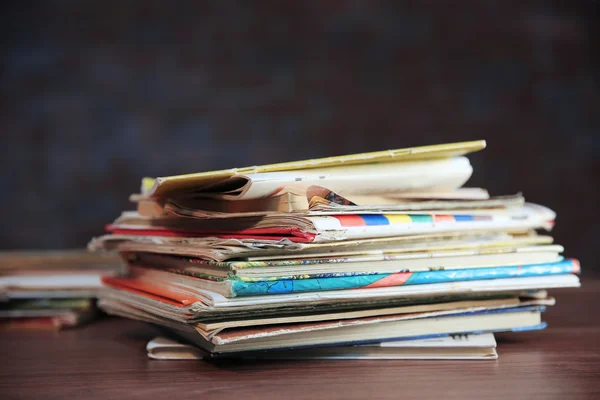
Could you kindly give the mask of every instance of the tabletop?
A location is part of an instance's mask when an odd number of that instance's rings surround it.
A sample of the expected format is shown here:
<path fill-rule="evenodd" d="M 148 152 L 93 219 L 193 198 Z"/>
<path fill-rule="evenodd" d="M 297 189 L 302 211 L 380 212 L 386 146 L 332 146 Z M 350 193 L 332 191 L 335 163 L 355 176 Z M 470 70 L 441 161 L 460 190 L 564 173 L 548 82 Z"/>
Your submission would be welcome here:
<path fill-rule="evenodd" d="M 582 288 L 555 290 L 550 293 L 557 298 L 557 305 L 546 312 L 544 318 L 550 325 L 545 331 L 497 334 L 499 359 L 494 361 L 455 361 L 361 360 L 240 362 L 174 361 L 147 360 L 145 350 L 146 342 L 159 334 L 154 328 L 141 322 L 107 317 L 81 328 L 57 332 L 45 331 L 0 331 L 0 347 L 3 361 L 0 368 L 0 398 L 28 398 L 63 399 L 68 398 L 193 399 L 251 399 L 284 398 L 288 399 L 437 398 L 451 399 L 474 398 L 491 399 L 534 398 L 555 399 L 600 398 L 600 280 L 584 280 Z"/>

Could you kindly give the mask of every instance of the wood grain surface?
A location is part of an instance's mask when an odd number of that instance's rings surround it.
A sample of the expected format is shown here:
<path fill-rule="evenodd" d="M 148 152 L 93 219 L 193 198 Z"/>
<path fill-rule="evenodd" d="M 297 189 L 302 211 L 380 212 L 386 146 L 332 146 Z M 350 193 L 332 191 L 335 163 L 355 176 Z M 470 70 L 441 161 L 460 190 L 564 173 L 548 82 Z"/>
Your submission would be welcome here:
<path fill-rule="evenodd" d="M 61 332 L 39 331 L 0 331 L 0 347 L 3 361 L 0 370 L 0 398 L 35 398 L 56 399 L 79 398 L 101 399 L 110 398 L 151 399 L 259 399 L 272 398 L 295 399 L 360 399 L 397 398 L 456 399 L 470 398 L 491 399 L 535 398 L 552 399 L 585 399 L 600 398 L 600 281 L 584 281 L 583 288 L 552 291 L 559 302 L 544 315 L 549 327 L 546 331 L 503 334 L 497 335 L 500 358 L 496 361 L 312 361 L 244 362 L 165 361 L 147 360 L 145 352 L 146 342 L 158 333 L 154 328 L 139 322 L 107 317 L 82 329 Z"/>

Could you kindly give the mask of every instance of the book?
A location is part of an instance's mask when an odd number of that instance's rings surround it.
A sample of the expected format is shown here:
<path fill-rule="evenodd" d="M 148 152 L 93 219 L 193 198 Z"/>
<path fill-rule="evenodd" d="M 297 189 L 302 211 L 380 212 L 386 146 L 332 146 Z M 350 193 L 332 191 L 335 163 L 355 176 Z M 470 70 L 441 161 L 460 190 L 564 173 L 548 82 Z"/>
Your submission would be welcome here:
<path fill-rule="evenodd" d="M 356 344 L 367 344 L 426 336 L 431 336 L 477 332 L 496 332 L 544 329 L 546 325 L 541 321 L 542 308 L 519 308 L 461 314 L 382 317 L 376 322 L 372 320 L 348 320 L 331 323 L 322 323 L 300 324 L 296 326 L 273 327 L 252 329 L 241 329 L 218 334 L 207 340 L 196 334 L 194 343 L 212 354 L 261 350 Z M 185 336 L 192 339 L 192 334 L 185 332 Z"/>
<path fill-rule="evenodd" d="M 373 254 L 360 254 L 354 255 L 294 258 L 259 261 L 231 261 L 217 262 L 194 257 L 147 252 L 123 252 L 122 257 L 132 266 L 153 267 L 166 271 L 203 278 L 214 279 L 233 277 L 237 279 L 250 281 L 271 280 L 276 276 L 280 279 L 298 277 L 329 277 L 346 274 L 390 273 L 475 268 L 556 262 L 562 260 L 560 253 L 564 250 L 560 245 L 538 245 L 533 246 L 481 248 L 458 250 L 440 250 L 396 252 L 392 250 Z"/>
<path fill-rule="evenodd" d="M 229 298 L 214 292 L 194 288 L 172 287 L 129 278 L 105 278 L 106 289 L 101 300 L 111 297 L 116 298 L 122 303 L 134 304 L 139 308 L 146 308 L 157 312 L 166 310 L 171 315 L 223 315 L 259 311 L 265 314 L 271 312 L 276 313 L 285 310 L 303 310 L 308 309 L 314 312 L 335 306 L 358 307 L 380 307 L 384 304 L 404 305 L 419 302 L 433 303 L 453 300 L 468 295 L 470 299 L 498 295 L 518 297 L 534 291 L 558 288 L 580 286 L 578 277 L 572 274 L 469 281 L 460 281 L 449 283 L 433 283 L 425 285 L 394 286 L 366 289 L 353 289 L 251 296 Z"/>
<path fill-rule="evenodd" d="M 141 189 L 143 196 L 155 198 L 167 198 L 178 192 L 184 192 L 222 183 L 239 175 L 311 170 L 318 168 L 331 168 L 340 167 L 344 169 L 348 166 L 372 165 L 376 163 L 392 163 L 408 161 L 424 160 L 449 159 L 484 149 L 486 145 L 485 141 L 464 142 L 436 145 L 358 154 L 282 163 L 231 169 L 166 177 L 143 179 Z"/>
<path fill-rule="evenodd" d="M 21 293 L 47 291 L 57 291 L 61 290 L 74 293 L 74 296 L 68 295 L 67 297 L 79 297 L 78 292 L 92 292 L 101 288 L 101 276 L 117 276 L 124 271 L 124 265 L 118 257 L 99 254 L 91 254 L 81 250 L 69 250 L 65 251 L 38 251 L 26 252 L 14 251 L 0 252 L 0 292 L 7 296 L 19 295 Z"/>
<path fill-rule="evenodd" d="M 311 349 L 280 351 L 259 352 L 242 355 L 244 359 L 269 360 L 337 360 L 360 359 L 393 360 L 494 360 L 498 358 L 494 335 L 490 333 L 472 334 L 445 336 L 429 338 L 386 342 L 367 345 L 330 347 Z M 206 354 L 194 346 L 165 337 L 156 337 L 148 342 L 146 349 L 148 358 L 155 360 L 196 360 L 203 359 Z"/>
<path fill-rule="evenodd" d="M 213 261 L 223 261 L 231 259 L 253 261 L 296 259 L 316 257 L 344 257 L 344 256 L 415 252 L 420 251 L 486 249 L 501 247 L 551 244 L 553 240 L 551 236 L 539 235 L 533 231 L 525 231 L 521 233 L 514 233 L 481 231 L 477 232 L 439 233 L 363 239 L 316 243 L 300 243 L 286 240 L 244 239 L 219 238 L 211 237 L 190 238 L 117 234 L 108 234 L 91 240 L 88 247 L 91 251 L 104 252 L 144 252 L 188 256 L 193 256 Z"/>
<path fill-rule="evenodd" d="M 66 310 L 72 310 L 83 311 L 91 309 L 95 306 L 92 299 L 80 298 L 70 299 L 72 298 L 60 298 L 56 299 L 50 298 L 22 299 L 12 300 L 4 302 L 0 302 L 0 318 L 13 317 L 35 317 L 52 316 L 58 312 L 62 312 Z"/>
<path fill-rule="evenodd" d="M 326 216 L 304 216 L 295 214 L 269 215 L 261 217 L 228 218 L 219 220 L 218 226 L 212 219 L 173 218 L 155 219 L 140 218 L 136 215 L 129 215 L 107 226 L 107 231 L 116 234 L 151 236 L 194 237 L 215 237 L 241 239 L 254 239 L 277 240 L 286 239 L 297 242 L 322 242 L 393 236 L 448 232 L 508 230 L 551 229 L 554 224 L 555 213 L 543 206 L 528 203 L 521 207 L 513 207 L 497 210 L 470 210 L 459 213 L 446 212 L 442 213 L 428 212 L 405 214 L 346 214 Z"/>
<path fill-rule="evenodd" d="M 480 268 L 388 273 L 331 273 L 307 275 L 295 275 L 266 277 L 265 280 L 242 280 L 231 276 L 218 280 L 203 274 L 195 274 L 187 269 L 177 269 L 171 268 L 167 270 L 130 265 L 130 279 L 142 282 L 159 284 L 166 287 L 186 289 L 190 291 L 197 289 L 208 291 L 228 297 L 267 295 L 351 289 L 364 289 L 452 282 L 520 277 L 527 277 L 579 273 L 580 267 L 577 260 L 570 259 L 551 263 L 503 266 Z"/>
<path fill-rule="evenodd" d="M 313 347 L 337 346 L 378 343 L 427 336 L 438 336 L 463 333 L 480 333 L 545 329 L 546 325 L 540 319 L 545 307 L 518 307 L 511 309 L 501 309 L 478 312 L 452 312 L 407 314 L 333 321 L 263 326 L 222 331 L 207 339 L 190 325 L 173 323 L 172 332 L 199 347 L 212 356 L 230 353 L 251 352 L 261 350 L 290 349 Z M 127 317 L 144 320 L 140 315 L 132 315 L 125 311 L 113 311 Z M 158 322 L 150 317 L 147 322 Z"/>
<path fill-rule="evenodd" d="M 117 256 L 98 253 L 91 253 L 81 249 L 70 249 L 72 250 L 36 251 L 4 251 L 0 252 L 0 276 L 29 276 L 31 275 L 42 276 L 62 274 L 83 275 L 115 274 L 123 271 L 123 265 Z"/>
<path fill-rule="evenodd" d="M 180 330 L 189 330 L 190 326 L 207 341 L 216 336 L 221 336 L 227 332 L 250 328 L 265 329 L 269 326 L 289 327 L 295 324 L 321 323 L 327 321 L 333 322 L 352 321 L 384 321 L 388 318 L 399 318 L 403 315 L 409 317 L 416 315 L 420 317 L 458 314 L 537 306 L 549 306 L 554 305 L 554 299 L 550 298 L 538 299 L 530 299 L 510 297 L 506 298 L 495 298 L 485 297 L 479 300 L 472 300 L 452 301 L 437 303 L 428 303 L 386 308 L 352 309 L 336 312 L 289 315 L 279 314 L 271 316 L 255 314 L 253 318 L 249 315 L 230 316 L 226 319 L 214 319 L 179 317 L 167 312 L 162 313 L 155 310 L 151 313 L 147 308 L 136 305 L 132 302 L 125 303 L 108 298 L 101 301 L 101 307 L 111 314 L 130 317 Z"/>
<path fill-rule="evenodd" d="M 102 288 L 101 277 L 106 276 L 117 276 L 124 271 L 124 265 L 119 257 L 88 253 L 82 250 L 66 250 L 64 251 L 40 251 L 24 252 L 16 251 L 0 252 L 0 325 L 2 329 L 57 329 L 77 327 L 94 319 L 98 314 L 94 299 Z"/>
<path fill-rule="evenodd" d="M 94 320 L 98 313 L 95 303 L 92 299 L 84 298 L 39 298 L 35 299 L 23 299 L 11 300 L 4 302 L 0 302 L 0 326 L 4 329 L 27 328 L 46 328 L 61 329 L 77 327 Z"/>

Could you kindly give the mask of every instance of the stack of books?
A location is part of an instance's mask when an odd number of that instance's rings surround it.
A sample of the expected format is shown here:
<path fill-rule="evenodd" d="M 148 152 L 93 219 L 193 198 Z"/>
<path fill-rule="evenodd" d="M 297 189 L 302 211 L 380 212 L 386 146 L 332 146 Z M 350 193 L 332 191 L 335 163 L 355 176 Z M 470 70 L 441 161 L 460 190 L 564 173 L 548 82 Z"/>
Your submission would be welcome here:
<path fill-rule="evenodd" d="M 556 214 L 548 208 L 526 202 L 521 194 L 491 198 L 483 188 L 463 188 L 473 171 L 466 154 L 485 148 L 485 141 L 474 141 L 158 178 L 144 178 L 140 193 L 130 196 L 138 211 L 126 212 L 106 227 L 108 234 L 90 241 L 90 250 L 118 252 L 128 265 L 127 277 L 106 277 L 99 305 L 110 314 L 146 321 L 162 327 L 173 336 L 192 344 L 209 356 L 279 357 L 328 354 L 334 356 L 375 354 L 373 348 L 384 348 L 388 357 L 391 349 L 404 347 L 400 341 L 431 339 L 451 335 L 544 329 L 541 313 L 555 302 L 545 290 L 579 286 L 579 262 L 560 256 L 564 249 L 549 236 L 536 232 L 551 230 Z"/>
<path fill-rule="evenodd" d="M 89 253 L 84 250 L 66 250 L 68 251 L 6 252 L 0 253 L 0 328 L 69 328 L 79 326 L 92 320 L 99 315 L 95 303 L 99 291 L 102 287 L 101 276 L 116 276 L 123 272 L 123 264 L 118 257 L 106 257 Z"/>

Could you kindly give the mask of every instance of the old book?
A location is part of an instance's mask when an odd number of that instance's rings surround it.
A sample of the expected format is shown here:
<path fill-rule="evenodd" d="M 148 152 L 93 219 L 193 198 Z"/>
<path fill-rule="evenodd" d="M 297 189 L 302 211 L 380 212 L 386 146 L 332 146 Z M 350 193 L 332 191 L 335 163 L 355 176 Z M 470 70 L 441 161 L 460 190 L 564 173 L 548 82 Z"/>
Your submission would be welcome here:
<path fill-rule="evenodd" d="M 199 189 L 215 193 L 221 192 L 224 198 L 228 196 L 240 199 L 253 197 L 246 194 L 249 189 L 247 183 L 252 182 L 252 178 L 247 179 L 248 174 L 260 174 L 284 172 L 288 173 L 293 172 L 289 176 L 295 179 L 294 171 L 314 171 L 318 169 L 332 170 L 336 168 L 342 169 L 390 163 L 402 168 L 398 162 L 417 162 L 421 160 L 428 160 L 432 162 L 451 160 L 453 158 L 484 149 L 486 144 L 483 140 L 476 141 L 445 144 L 349 155 L 317 159 L 231 169 L 157 178 L 145 178 L 142 182 L 142 194 L 148 197 L 159 198 L 171 198 L 174 194 Z M 254 193 L 274 195 L 272 188 L 263 188 Z M 444 182 L 443 185 L 458 187 L 463 184 Z M 471 172 L 467 176 L 463 175 L 456 182 L 467 179 Z M 467 168 L 462 170 L 467 172 L 470 166 L 466 167 L 464 161 L 459 161 Z M 418 188 L 420 183 L 416 182 L 414 189 Z M 339 188 L 329 187 L 336 192 Z M 317 179 L 322 175 L 316 174 Z"/>
<path fill-rule="evenodd" d="M 241 355 L 245 359 L 270 360 L 286 359 L 305 360 L 333 359 L 344 360 L 352 359 L 403 360 L 493 360 L 498 358 L 495 339 L 492 333 L 467 334 L 408 340 L 384 342 L 367 345 L 328 347 L 310 349 L 248 353 Z M 146 349 L 148 358 L 156 360 L 198 360 L 204 358 L 205 353 L 196 347 L 167 337 L 157 337 L 148 342 Z"/>
<path fill-rule="evenodd" d="M 458 212 L 446 211 L 438 213 L 434 211 L 403 213 L 369 214 L 348 214 L 316 216 L 290 213 L 255 217 L 223 218 L 217 220 L 209 219 L 196 219 L 189 216 L 176 216 L 181 218 L 148 219 L 135 214 L 125 214 L 106 228 L 110 233 L 121 235 L 187 237 L 215 237 L 241 239 L 288 240 L 298 242 L 322 242 L 448 232 L 456 233 L 470 231 L 501 231 L 539 229 L 551 229 L 554 224 L 555 214 L 551 209 L 527 202 L 524 206 L 501 209 L 465 210 Z"/>

